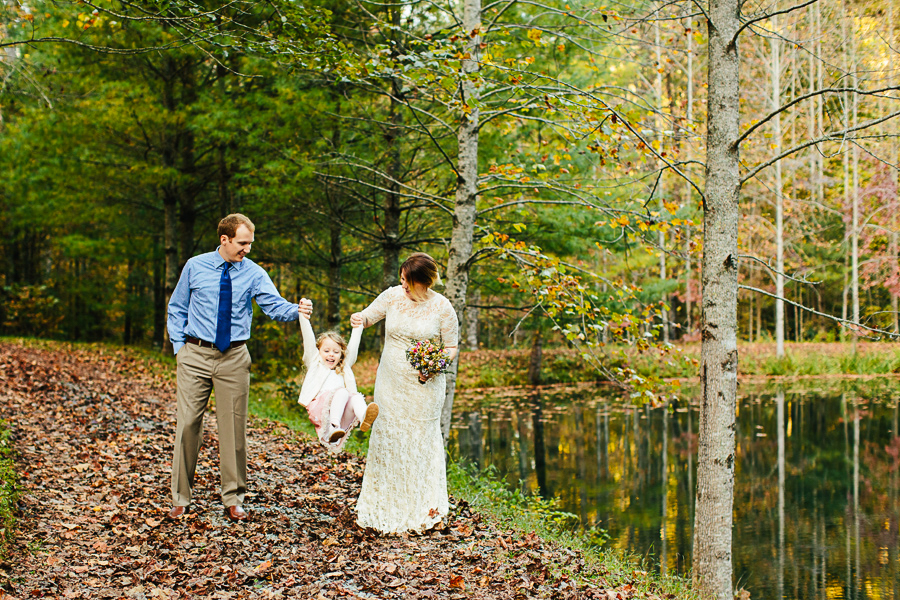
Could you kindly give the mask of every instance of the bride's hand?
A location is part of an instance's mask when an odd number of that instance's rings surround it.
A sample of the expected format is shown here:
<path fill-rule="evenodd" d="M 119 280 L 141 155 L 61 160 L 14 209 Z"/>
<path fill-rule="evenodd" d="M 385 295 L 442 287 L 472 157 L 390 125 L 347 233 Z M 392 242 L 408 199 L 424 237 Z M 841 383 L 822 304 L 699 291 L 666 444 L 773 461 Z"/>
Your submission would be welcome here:
<path fill-rule="evenodd" d="M 365 326 L 365 319 L 362 313 L 353 313 L 350 318 L 350 323 L 352 328 L 363 327 Z"/>

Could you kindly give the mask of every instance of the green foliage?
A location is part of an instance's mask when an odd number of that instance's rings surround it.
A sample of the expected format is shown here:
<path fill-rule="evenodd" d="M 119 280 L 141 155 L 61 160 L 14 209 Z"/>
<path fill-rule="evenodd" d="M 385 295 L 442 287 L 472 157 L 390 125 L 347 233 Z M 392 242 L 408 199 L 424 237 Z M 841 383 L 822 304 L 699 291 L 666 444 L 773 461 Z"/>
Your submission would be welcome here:
<path fill-rule="evenodd" d="M 499 476 L 497 469 L 492 465 L 480 472 L 471 464 L 450 461 L 448 468 L 448 485 L 479 510 L 490 505 L 492 513 L 525 529 L 536 521 L 540 523 L 545 532 L 556 537 L 574 535 L 581 536 L 587 546 L 600 547 L 609 539 L 607 532 L 600 527 L 583 528 L 577 515 L 558 509 L 558 500 L 554 498 L 544 499 L 538 493 L 526 494 L 521 491 L 521 486 L 511 486 Z"/>
<path fill-rule="evenodd" d="M 45 337 L 57 337 L 60 333 L 60 327 L 62 320 L 62 315 L 59 309 L 59 299 L 54 296 L 47 286 L 12 285 L 3 287 L 0 296 L 0 303 L 2 303 L 2 326 L 0 332 L 4 335 L 31 335 L 38 331 Z"/>
<path fill-rule="evenodd" d="M 19 494 L 18 477 L 15 470 L 14 457 L 10 430 L 5 422 L 0 421 L 0 559 L 5 558 L 15 533 L 16 513 Z"/>
<path fill-rule="evenodd" d="M 538 246 L 529 246 L 502 233 L 492 233 L 482 240 L 501 256 L 518 264 L 518 272 L 509 278 L 510 287 L 528 294 L 534 304 L 533 310 L 540 310 L 553 324 L 553 329 L 559 332 L 579 351 L 581 358 L 602 374 L 628 391 L 634 400 L 663 401 L 673 397 L 675 384 L 664 382 L 656 372 L 640 373 L 632 366 L 631 355 L 620 348 L 631 347 L 639 354 L 652 355 L 657 360 L 683 361 L 695 367 L 696 361 L 681 355 L 679 348 L 657 339 L 661 309 L 667 306 L 665 302 L 641 303 L 637 296 L 639 289 L 622 281 L 612 281 L 566 264 L 558 258 L 544 254 Z"/>

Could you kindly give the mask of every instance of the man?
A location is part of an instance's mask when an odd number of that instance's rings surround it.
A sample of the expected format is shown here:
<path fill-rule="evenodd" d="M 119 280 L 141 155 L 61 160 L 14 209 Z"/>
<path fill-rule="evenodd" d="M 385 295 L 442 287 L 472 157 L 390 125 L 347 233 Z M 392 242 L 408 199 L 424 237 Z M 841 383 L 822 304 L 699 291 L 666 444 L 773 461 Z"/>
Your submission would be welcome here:
<path fill-rule="evenodd" d="M 177 422 L 171 484 L 173 507 L 168 515 L 170 519 L 177 519 L 186 513 L 192 497 L 192 488 L 202 436 L 202 422 L 211 391 L 215 390 L 220 459 L 221 494 L 227 517 L 233 521 L 244 521 L 248 515 L 242 506 L 246 491 L 246 425 L 248 405 L 251 357 L 245 344 L 250 336 L 253 299 L 267 316 L 278 321 L 297 321 L 300 312 L 308 316 L 312 313 L 312 302 L 302 298 L 299 304 L 290 303 L 281 297 L 265 270 L 247 258 L 254 240 L 254 225 L 245 215 L 231 214 L 222 219 L 218 226 L 220 245 L 217 250 L 191 258 L 186 264 L 168 306 L 167 328 L 177 359 Z"/>

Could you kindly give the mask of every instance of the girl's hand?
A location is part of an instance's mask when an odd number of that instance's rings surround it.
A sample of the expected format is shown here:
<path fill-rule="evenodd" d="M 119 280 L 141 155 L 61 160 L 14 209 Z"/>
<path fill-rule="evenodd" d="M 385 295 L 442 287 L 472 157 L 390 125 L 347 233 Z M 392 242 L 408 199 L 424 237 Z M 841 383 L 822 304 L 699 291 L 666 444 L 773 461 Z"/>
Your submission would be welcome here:
<path fill-rule="evenodd" d="M 420 372 L 418 376 L 419 381 L 421 384 L 425 384 L 431 377 L 431 375 L 426 375 Z"/>
<path fill-rule="evenodd" d="M 309 319 L 312 313 L 313 307 L 312 301 L 303 297 L 298 304 L 298 312 L 300 316 Z"/>
<path fill-rule="evenodd" d="M 366 320 L 362 313 L 353 313 L 350 318 L 350 323 L 352 328 L 363 327 L 365 326 L 365 322 Z"/>

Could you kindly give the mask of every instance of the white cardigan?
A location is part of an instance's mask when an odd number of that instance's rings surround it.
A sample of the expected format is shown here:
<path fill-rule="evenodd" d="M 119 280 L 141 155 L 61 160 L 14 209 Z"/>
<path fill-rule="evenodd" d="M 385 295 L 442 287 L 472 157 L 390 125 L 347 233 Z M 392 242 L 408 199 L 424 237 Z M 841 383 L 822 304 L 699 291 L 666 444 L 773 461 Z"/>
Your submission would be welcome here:
<path fill-rule="evenodd" d="M 307 368 L 307 372 L 301 388 L 298 402 L 305 407 L 322 391 L 322 388 L 331 370 L 323 362 L 316 346 L 316 341 L 309 319 L 303 316 L 299 317 L 304 347 L 303 362 Z M 342 374 L 345 387 L 352 394 L 357 392 L 356 380 L 351 368 L 357 359 L 363 327 L 359 327 L 352 330 L 351 337 L 344 358 L 342 366 Z"/>

